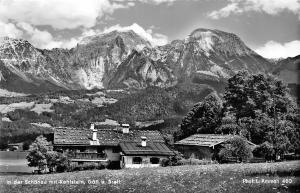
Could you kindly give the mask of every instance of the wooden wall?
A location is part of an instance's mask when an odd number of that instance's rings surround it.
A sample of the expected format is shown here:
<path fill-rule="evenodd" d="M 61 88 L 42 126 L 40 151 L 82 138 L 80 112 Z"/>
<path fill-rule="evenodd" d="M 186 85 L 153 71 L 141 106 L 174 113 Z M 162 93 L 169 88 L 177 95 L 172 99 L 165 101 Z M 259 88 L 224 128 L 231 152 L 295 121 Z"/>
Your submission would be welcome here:
<path fill-rule="evenodd" d="M 186 159 L 191 158 L 202 159 L 206 159 L 211 160 L 214 152 L 212 148 L 208 147 L 200 146 L 182 145 L 175 145 L 175 146 L 179 152 L 180 151 L 183 154 Z"/>
<path fill-rule="evenodd" d="M 72 150 L 73 151 L 79 151 L 80 148 L 84 148 L 85 149 L 84 153 L 85 152 L 97 153 L 97 151 L 99 148 L 103 150 L 106 154 L 107 156 L 107 160 L 114 161 L 120 161 L 120 152 L 118 151 L 116 152 L 113 151 L 113 149 L 117 149 L 119 150 L 119 147 L 105 146 L 88 146 L 84 147 L 70 146 L 63 146 L 59 147 L 57 146 L 56 145 L 55 150 L 62 149 L 64 153 Z"/>

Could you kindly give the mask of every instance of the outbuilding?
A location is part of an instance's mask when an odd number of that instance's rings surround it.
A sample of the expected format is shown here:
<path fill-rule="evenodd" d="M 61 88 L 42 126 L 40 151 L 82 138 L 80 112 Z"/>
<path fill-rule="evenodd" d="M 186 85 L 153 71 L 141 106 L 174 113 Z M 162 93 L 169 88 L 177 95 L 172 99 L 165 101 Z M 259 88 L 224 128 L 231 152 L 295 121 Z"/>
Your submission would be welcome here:
<path fill-rule="evenodd" d="M 215 155 L 219 152 L 220 149 L 224 147 L 225 142 L 235 136 L 233 135 L 227 135 L 207 134 L 195 134 L 179 141 L 174 144 L 177 150 L 181 152 L 184 156 L 185 158 L 189 158 L 192 157 L 198 159 L 200 159 L 213 160 Z M 250 146 L 253 150 L 254 149 L 256 145 L 251 142 L 247 140 L 247 142 Z"/>

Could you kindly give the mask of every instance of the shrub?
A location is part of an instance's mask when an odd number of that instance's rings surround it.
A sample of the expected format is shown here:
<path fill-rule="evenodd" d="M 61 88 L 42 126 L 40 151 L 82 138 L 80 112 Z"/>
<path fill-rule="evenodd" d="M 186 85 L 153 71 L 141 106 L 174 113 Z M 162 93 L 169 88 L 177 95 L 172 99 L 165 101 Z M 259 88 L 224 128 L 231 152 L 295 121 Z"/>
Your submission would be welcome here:
<path fill-rule="evenodd" d="M 107 167 L 105 165 L 101 164 L 100 164 L 96 166 L 96 169 L 101 170 L 101 169 L 105 169 Z"/>
<path fill-rule="evenodd" d="M 254 156 L 258 157 L 262 157 L 266 159 L 267 160 L 271 160 L 274 156 L 275 155 L 275 151 L 273 145 L 268 142 L 265 142 L 255 148 L 253 151 Z"/>
<path fill-rule="evenodd" d="M 178 165 L 178 163 L 182 158 L 183 160 L 183 156 L 182 153 L 178 152 L 179 151 L 174 151 L 175 155 L 169 157 L 170 162 L 168 163 L 172 166 L 174 166 Z"/>
<path fill-rule="evenodd" d="M 56 167 L 56 171 L 59 172 L 64 172 L 68 170 L 69 166 L 69 158 L 68 160 L 67 156 L 63 155 L 62 153 L 56 152 L 57 156 L 56 162 L 55 163 Z"/>
<path fill-rule="evenodd" d="M 237 136 L 235 136 L 227 141 L 223 148 L 219 151 L 218 156 L 219 161 L 223 162 L 224 161 L 232 159 L 230 158 L 235 158 L 237 162 L 238 161 L 249 161 L 253 156 L 252 151 L 246 140 L 241 137 Z"/>
<path fill-rule="evenodd" d="M 86 163 L 82 165 L 70 166 L 70 164 L 67 165 L 64 171 L 73 172 L 71 171 L 76 171 L 91 170 L 96 170 L 96 169 L 98 170 L 105 169 L 105 168 L 104 164 L 100 163 L 101 164 L 95 163 Z"/>
<path fill-rule="evenodd" d="M 212 164 L 217 162 L 215 161 L 205 159 L 199 160 L 201 159 L 190 158 L 188 159 L 180 159 L 182 160 L 178 161 L 178 165 L 207 165 Z"/>
<path fill-rule="evenodd" d="M 175 155 L 171 156 L 168 158 L 162 159 L 161 162 L 161 166 L 165 167 L 168 166 L 173 166 L 180 165 L 179 162 L 182 158 L 183 160 L 183 155 L 179 152 L 178 151 L 174 151 Z"/>
<path fill-rule="evenodd" d="M 161 166 L 164 167 L 169 166 L 170 165 L 169 161 L 170 163 L 170 160 L 166 158 L 165 158 L 161 160 Z"/>

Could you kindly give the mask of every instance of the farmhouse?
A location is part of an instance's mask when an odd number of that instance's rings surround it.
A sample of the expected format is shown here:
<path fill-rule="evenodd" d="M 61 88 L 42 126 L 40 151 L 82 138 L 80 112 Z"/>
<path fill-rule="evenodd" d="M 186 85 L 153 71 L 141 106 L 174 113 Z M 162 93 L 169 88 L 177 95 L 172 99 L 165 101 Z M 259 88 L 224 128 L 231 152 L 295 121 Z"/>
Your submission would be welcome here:
<path fill-rule="evenodd" d="M 115 167 L 127 168 L 150 167 L 158 167 L 162 159 L 174 154 L 166 145 L 163 137 L 159 131 L 139 130 L 130 129 L 128 124 L 123 124 L 118 126 L 91 124 L 91 128 L 79 128 L 61 127 L 55 128 L 53 145 L 56 151 L 62 152 L 70 157 L 71 165 L 74 167 L 82 165 L 102 165 L 108 164 Z"/>
<path fill-rule="evenodd" d="M 178 151 L 182 152 L 184 156 L 184 157 L 189 158 L 192 156 L 197 159 L 205 159 L 210 160 L 214 159 L 214 156 L 218 153 L 220 149 L 224 147 L 225 142 L 233 137 L 235 135 L 226 135 L 206 134 L 196 134 L 179 141 L 174 144 Z M 247 142 L 253 150 L 255 146 L 252 142 L 248 141 Z"/>

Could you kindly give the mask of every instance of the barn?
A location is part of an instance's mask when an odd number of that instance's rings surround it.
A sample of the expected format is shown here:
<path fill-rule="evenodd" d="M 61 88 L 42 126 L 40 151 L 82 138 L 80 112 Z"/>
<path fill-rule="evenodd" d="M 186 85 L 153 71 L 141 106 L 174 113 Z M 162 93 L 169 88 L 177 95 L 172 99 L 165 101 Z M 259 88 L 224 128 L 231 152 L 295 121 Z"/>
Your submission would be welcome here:
<path fill-rule="evenodd" d="M 214 160 L 215 156 L 223 146 L 225 142 L 235 136 L 233 135 L 227 135 L 207 134 L 195 134 L 179 141 L 174 144 L 177 150 L 181 152 L 183 154 L 185 158 L 189 158 L 192 157 L 198 159 Z M 256 145 L 249 141 L 246 142 L 251 146 L 252 150 Z"/>

